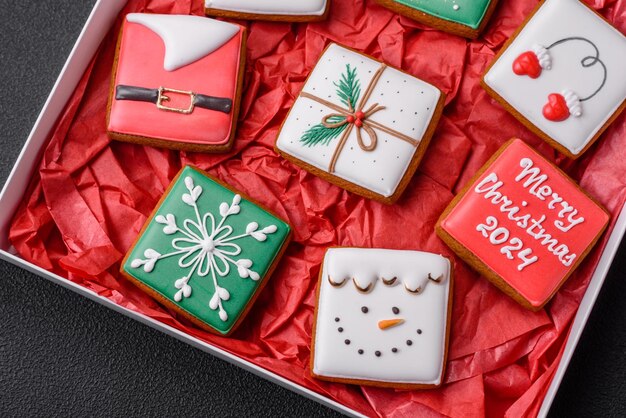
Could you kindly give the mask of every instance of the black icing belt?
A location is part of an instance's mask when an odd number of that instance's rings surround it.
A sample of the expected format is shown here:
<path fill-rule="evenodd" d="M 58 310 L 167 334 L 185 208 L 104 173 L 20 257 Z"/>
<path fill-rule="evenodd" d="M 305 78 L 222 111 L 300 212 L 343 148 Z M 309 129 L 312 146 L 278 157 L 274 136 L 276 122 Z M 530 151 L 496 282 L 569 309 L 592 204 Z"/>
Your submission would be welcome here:
<path fill-rule="evenodd" d="M 123 100 L 147 102 L 157 104 L 159 100 L 159 89 L 153 89 L 140 87 L 121 85 L 116 86 L 116 100 Z M 232 99 L 216 97 L 192 93 L 192 105 L 202 108 L 210 110 L 222 112 L 227 114 L 231 112 L 232 108 Z M 174 92 L 175 93 L 181 93 L 173 90 L 164 89 L 162 94 Z M 162 99 L 162 102 L 167 101 Z"/>

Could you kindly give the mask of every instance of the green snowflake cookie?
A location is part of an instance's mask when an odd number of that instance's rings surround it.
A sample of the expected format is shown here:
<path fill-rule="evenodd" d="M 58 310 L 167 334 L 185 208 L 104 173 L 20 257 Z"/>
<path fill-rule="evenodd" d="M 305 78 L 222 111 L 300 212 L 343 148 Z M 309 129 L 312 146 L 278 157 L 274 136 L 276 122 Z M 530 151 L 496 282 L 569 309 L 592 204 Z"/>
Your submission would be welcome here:
<path fill-rule="evenodd" d="M 122 273 L 168 305 L 194 321 L 207 325 L 209 330 L 228 335 L 237 325 L 267 278 L 288 240 L 290 233 L 289 225 L 193 168 L 185 167 L 180 173 L 160 205 L 149 220 L 145 230 L 127 256 L 122 267 Z"/>

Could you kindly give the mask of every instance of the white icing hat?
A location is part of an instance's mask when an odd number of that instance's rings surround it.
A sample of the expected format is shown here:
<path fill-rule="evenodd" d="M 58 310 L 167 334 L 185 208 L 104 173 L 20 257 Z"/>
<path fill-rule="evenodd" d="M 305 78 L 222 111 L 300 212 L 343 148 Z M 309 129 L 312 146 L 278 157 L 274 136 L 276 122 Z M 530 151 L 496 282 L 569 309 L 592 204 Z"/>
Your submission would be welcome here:
<path fill-rule="evenodd" d="M 441 283 L 448 277 L 450 267 L 449 262 L 445 257 L 435 254 L 425 252 L 396 250 L 345 248 L 337 248 L 327 254 L 326 263 L 327 280 L 333 287 L 341 287 L 350 281 L 357 291 L 367 293 L 378 285 L 394 286 L 403 285 L 407 292 L 418 294 L 422 292 L 429 283 Z"/>
<path fill-rule="evenodd" d="M 230 23 L 199 16 L 131 13 L 126 16 L 128 22 L 140 24 L 155 32 L 163 41 L 165 46 L 164 67 L 165 71 L 172 71 L 190 64 L 206 56 L 219 48 L 231 39 L 240 31 L 240 27 Z"/>

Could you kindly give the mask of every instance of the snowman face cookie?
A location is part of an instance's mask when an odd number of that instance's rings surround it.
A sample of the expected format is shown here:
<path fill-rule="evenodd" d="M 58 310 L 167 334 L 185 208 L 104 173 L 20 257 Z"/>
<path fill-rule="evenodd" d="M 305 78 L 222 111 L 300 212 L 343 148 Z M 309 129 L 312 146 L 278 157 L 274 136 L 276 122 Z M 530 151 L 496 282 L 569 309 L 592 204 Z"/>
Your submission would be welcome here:
<path fill-rule="evenodd" d="M 487 91 L 536 134 L 548 142 L 559 151 L 571 158 L 577 158 L 587 149 L 619 114 L 626 103 L 626 78 L 623 73 L 626 66 L 626 37 L 604 20 L 591 9 L 577 0 L 547 0 L 537 10 L 525 26 L 502 50 L 484 77 L 483 84 Z"/>
<path fill-rule="evenodd" d="M 320 278 L 319 293 L 312 354 L 312 376 L 325 380 L 384 387 L 413 388 L 437 387 L 441 384 L 445 366 L 451 286 L 450 263 L 445 257 L 425 252 L 378 249 L 330 248 L 326 253 Z"/>

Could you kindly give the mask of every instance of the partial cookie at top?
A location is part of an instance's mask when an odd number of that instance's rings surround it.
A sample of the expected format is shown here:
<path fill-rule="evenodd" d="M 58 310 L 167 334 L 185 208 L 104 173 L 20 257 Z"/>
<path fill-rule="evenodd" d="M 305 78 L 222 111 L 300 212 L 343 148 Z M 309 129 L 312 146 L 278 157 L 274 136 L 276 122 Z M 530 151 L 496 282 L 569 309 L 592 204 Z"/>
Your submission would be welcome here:
<path fill-rule="evenodd" d="M 304 22 L 321 20 L 325 19 L 328 13 L 330 0 L 217 0 L 205 0 L 205 11 L 207 15 L 213 16 L 234 18 L 241 19 L 274 21 L 297 22 Z"/>
<path fill-rule="evenodd" d="M 559 151 L 571 158 L 576 158 L 583 154 L 626 106 L 626 78 L 623 73 L 626 66 L 626 37 L 613 27 L 592 9 L 577 0 L 547 0 L 539 6 L 526 22 L 502 49 L 484 76 L 482 83 L 484 88 L 510 112 L 531 130 Z"/>
<path fill-rule="evenodd" d="M 437 29 L 457 35 L 473 39 L 477 38 L 484 29 L 494 11 L 498 1 L 494 0 L 382 0 L 374 0 L 378 3 L 398 13 Z"/>

